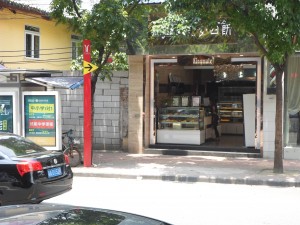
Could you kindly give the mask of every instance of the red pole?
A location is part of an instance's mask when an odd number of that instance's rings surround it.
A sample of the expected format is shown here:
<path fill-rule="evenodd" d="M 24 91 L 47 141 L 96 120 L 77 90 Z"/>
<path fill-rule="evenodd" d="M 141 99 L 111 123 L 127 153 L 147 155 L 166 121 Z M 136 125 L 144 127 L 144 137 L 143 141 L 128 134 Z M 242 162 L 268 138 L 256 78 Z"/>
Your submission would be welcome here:
<path fill-rule="evenodd" d="M 92 128 L 91 124 L 92 120 L 92 111 L 91 90 L 91 73 L 86 73 L 88 74 L 84 74 L 84 167 L 90 167 L 92 163 Z M 83 60 L 89 62 L 91 61 L 91 45 L 90 40 L 83 40 Z"/>

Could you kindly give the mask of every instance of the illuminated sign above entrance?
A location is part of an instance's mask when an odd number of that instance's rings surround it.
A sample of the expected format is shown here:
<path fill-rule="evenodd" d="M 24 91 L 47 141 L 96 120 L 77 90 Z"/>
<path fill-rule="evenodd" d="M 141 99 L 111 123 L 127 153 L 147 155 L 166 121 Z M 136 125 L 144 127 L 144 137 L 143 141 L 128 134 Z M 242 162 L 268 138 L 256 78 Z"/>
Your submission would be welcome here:
<path fill-rule="evenodd" d="M 213 58 L 203 58 L 196 56 L 194 56 L 193 59 L 193 65 L 213 65 Z"/>

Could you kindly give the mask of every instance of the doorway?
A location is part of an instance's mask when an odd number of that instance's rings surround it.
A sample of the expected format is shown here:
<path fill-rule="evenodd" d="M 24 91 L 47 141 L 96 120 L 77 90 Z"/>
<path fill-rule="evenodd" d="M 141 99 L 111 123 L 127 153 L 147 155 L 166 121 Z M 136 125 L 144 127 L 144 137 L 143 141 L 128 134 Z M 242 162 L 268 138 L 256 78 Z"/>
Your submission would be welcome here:
<path fill-rule="evenodd" d="M 244 78 L 236 80 L 232 79 L 224 79 L 216 80 L 214 65 L 183 65 L 177 56 L 170 58 L 150 59 L 150 132 L 150 146 L 174 147 L 185 149 L 188 147 L 191 149 L 228 149 L 243 148 L 260 149 L 261 111 L 261 58 L 257 57 L 232 57 L 230 63 L 233 65 L 242 65 Z M 185 111 L 190 115 L 196 113 L 190 110 L 196 106 L 192 103 L 198 98 L 199 103 L 198 107 L 199 117 L 203 116 L 203 121 L 199 118 L 199 124 L 194 127 L 195 117 L 181 119 L 179 115 L 176 120 L 172 117 L 168 117 L 168 123 L 173 123 L 170 125 L 163 125 L 165 135 L 164 139 L 158 138 L 162 125 L 159 118 L 161 117 L 160 110 L 164 106 L 168 106 L 169 114 L 178 114 Z M 246 146 L 246 140 L 247 136 L 245 132 L 249 127 L 244 122 L 244 108 L 254 109 L 254 119 L 252 116 L 254 127 L 250 137 L 254 140 L 250 146 Z M 218 110 L 221 137 L 220 141 L 216 142 L 213 129 L 211 129 L 211 104 L 215 104 Z M 254 102 L 246 103 L 243 95 L 253 94 L 254 98 Z M 200 139 L 195 141 L 192 136 Z M 172 129 L 172 133 L 167 132 Z M 183 133 L 187 133 L 186 137 Z"/>

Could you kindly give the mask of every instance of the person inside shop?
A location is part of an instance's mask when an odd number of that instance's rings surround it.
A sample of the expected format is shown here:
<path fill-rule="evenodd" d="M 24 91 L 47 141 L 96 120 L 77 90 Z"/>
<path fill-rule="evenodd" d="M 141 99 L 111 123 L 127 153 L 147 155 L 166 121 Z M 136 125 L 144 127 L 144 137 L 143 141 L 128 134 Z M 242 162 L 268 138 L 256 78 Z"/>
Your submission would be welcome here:
<path fill-rule="evenodd" d="M 218 143 L 220 140 L 219 133 L 218 129 L 219 117 L 216 110 L 216 108 L 213 104 L 212 109 L 212 126 L 215 132 L 215 135 L 216 139 L 215 139 Z"/>

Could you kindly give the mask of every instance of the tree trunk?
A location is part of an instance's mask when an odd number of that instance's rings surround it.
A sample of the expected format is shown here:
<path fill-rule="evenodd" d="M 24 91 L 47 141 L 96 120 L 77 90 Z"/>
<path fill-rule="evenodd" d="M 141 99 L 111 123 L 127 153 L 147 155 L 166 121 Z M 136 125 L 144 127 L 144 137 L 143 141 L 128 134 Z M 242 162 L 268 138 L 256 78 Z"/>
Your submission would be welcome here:
<path fill-rule="evenodd" d="M 92 120 L 91 123 L 92 123 L 91 127 L 92 141 L 91 146 L 93 150 L 93 141 L 94 127 L 94 111 L 95 113 L 94 106 L 94 102 L 96 87 L 97 82 L 98 78 L 98 73 L 94 73 L 91 79 L 91 109 L 92 107 L 91 120 Z M 92 155 L 93 153 L 93 152 L 92 150 Z"/>
<path fill-rule="evenodd" d="M 274 165 L 273 172 L 276 173 L 283 173 L 283 138 L 282 140 L 283 134 L 283 108 L 282 85 L 283 70 L 279 68 L 281 67 L 278 65 L 274 65 L 276 72 L 276 114 L 275 121 L 276 119 L 275 126 L 275 146 L 274 161 Z"/>

